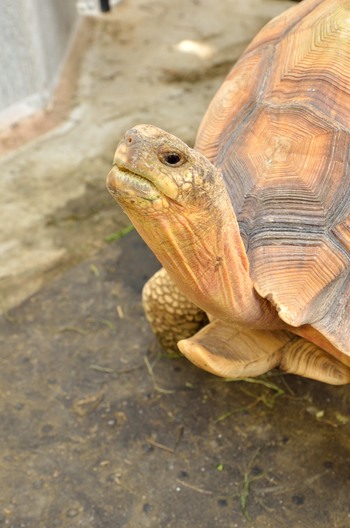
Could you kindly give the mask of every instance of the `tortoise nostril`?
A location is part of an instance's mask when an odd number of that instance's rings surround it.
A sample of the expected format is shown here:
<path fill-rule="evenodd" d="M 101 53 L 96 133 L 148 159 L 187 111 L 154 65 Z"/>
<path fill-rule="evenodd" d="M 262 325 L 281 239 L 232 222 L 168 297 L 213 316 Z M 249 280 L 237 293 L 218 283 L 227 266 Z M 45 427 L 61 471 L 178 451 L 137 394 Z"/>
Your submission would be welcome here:
<path fill-rule="evenodd" d="M 124 140 L 126 144 L 131 144 L 135 142 L 135 139 L 136 141 L 138 137 L 138 133 L 137 129 L 133 128 L 132 128 L 125 133 L 125 138 Z"/>

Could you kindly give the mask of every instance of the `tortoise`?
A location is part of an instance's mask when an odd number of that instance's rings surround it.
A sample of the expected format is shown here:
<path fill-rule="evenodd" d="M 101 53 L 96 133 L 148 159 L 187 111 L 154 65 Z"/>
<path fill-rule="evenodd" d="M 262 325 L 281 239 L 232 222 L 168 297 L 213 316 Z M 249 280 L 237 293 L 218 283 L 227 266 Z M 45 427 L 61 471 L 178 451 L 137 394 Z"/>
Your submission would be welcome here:
<path fill-rule="evenodd" d="M 138 125 L 127 132 L 117 148 L 112 169 L 106 185 L 163 266 L 146 284 L 143 291 L 143 302 L 147 318 L 164 348 L 170 350 L 177 348 L 196 365 L 219 376 L 237 378 L 260 375 L 274 368 L 333 384 L 350 383 L 350 4 L 349 0 L 304 0 L 268 23 L 257 35 L 228 75 L 211 102 L 199 128 L 194 150 L 169 133 L 150 125 Z"/>

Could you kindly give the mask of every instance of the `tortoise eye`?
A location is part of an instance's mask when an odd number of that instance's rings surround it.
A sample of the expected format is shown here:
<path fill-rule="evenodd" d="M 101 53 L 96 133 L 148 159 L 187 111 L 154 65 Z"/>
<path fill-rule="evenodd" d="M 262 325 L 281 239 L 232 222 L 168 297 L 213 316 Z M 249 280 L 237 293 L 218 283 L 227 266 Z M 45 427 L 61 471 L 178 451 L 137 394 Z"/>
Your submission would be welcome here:
<path fill-rule="evenodd" d="M 159 154 L 159 158 L 162 163 L 169 166 L 173 167 L 177 167 L 182 165 L 185 161 L 185 159 L 183 155 L 177 152 L 173 151 L 168 151 L 164 152 L 160 152 Z"/>

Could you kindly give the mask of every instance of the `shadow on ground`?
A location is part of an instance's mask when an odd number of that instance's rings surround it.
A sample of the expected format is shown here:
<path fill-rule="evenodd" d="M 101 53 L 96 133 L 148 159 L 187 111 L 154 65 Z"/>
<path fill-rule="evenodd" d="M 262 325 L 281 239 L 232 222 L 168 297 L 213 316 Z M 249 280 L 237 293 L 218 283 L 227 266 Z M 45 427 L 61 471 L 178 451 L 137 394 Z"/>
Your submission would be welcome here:
<path fill-rule="evenodd" d="M 0 377 L 1 407 L 0 526 L 22 527 L 164 528 L 215 527 L 345 527 L 350 525 L 349 390 L 276 373 L 253 383 L 246 381 L 227 383 L 197 369 L 183 359 L 168 358 L 160 354 L 144 318 L 140 300 L 142 284 L 159 265 L 134 231 L 64 274 L 3 318 L 0 323 L 0 344 L 3 356 Z"/>

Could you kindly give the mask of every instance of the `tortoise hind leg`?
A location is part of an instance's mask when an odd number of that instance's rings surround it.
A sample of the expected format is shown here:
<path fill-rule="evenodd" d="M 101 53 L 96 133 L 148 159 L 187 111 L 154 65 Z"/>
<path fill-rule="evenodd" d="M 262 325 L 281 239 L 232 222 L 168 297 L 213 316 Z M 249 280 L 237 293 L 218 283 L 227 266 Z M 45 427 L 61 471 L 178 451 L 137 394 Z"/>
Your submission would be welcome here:
<path fill-rule="evenodd" d="M 350 383 L 350 367 L 344 364 L 334 357 L 314 344 L 299 337 L 293 337 L 286 345 L 283 349 L 281 362 L 279 368 L 284 371 L 290 373 L 313 379 L 333 385 L 341 385 Z"/>
<path fill-rule="evenodd" d="M 171 279 L 163 267 L 152 276 L 144 286 L 142 294 L 142 301 L 146 317 L 149 322 L 152 329 L 164 350 L 169 352 L 178 351 L 177 342 L 193 335 L 208 322 L 206 314 L 189 301 L 180 291 Z"/>

